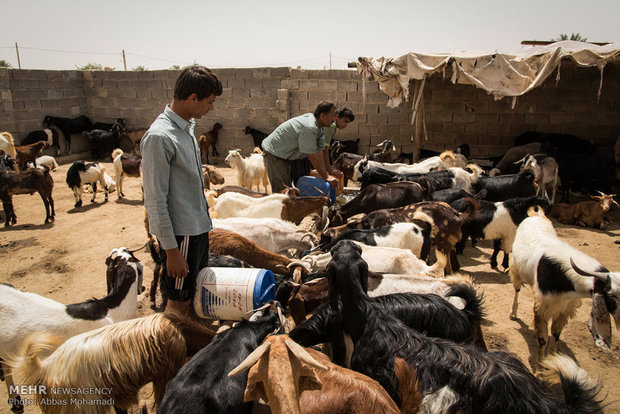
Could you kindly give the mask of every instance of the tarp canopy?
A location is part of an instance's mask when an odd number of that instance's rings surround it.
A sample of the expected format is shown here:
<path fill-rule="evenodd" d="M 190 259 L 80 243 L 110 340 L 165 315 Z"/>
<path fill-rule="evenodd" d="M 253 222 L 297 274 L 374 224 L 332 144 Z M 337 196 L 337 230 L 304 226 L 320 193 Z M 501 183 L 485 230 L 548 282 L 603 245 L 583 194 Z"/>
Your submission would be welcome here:
<path fill-rule="evenodd" d="M 424 54 L 412 52 L 397 58 L 382 58 L 359 57 L 358 71 L 365 80 L 378 80 L 381 90 L 389 96 L 388 106 L 393 107 L 398 106 L 403 100 L 407 101 L 409 97 L 409 84 L 412 79 L 423 80 L 436 72 L 444 71 L 447 65 L 452 64 L 452 83 L 473 85 L 486 91 L 498 100 L 505 96 L 518 97 L 541 85 L 557 67 L 557 80 L 560 75 L 560 63 L 563 58 L 570 58 L 578 65 L 584 67 L 597 67 L 601 70 L 600 96 L 603 79 L 603 69 L 608 62 L 620 62 L 620 42 L 601 46 L 575 41 L 562 41 L 547 45 L 520 49 L 511 53 L 492 53 L 468 51 L 445 54 Z"/>

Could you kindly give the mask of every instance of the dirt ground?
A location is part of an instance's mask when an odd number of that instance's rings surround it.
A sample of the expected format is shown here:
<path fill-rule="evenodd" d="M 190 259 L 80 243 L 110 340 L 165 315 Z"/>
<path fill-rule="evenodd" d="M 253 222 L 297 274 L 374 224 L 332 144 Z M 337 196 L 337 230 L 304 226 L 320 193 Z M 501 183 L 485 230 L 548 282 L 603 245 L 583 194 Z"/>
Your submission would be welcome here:
<path fill-rule="evenodd" d="M 108 202 L 103 203 L 103 194 L 98 192 L 95 204 L 90 202 L 90 194 L 85 194 L 82 208 L 73 208 L 73 197 L 65 182 L 69 162 L 60 166 L 52 175 L 55 183 L 53 195 L 56 209 L 56 221 L 50 224 L 43 224 L 45 214 L 42 201 L 37 194 L 14 196 L 14 203 L 18 221 L 16 226 L 0 228 L 0 282 L 9 283 L 22 290 L 40 294 L 63 303 L 73 303 L 105 295 L 105 260 L 112 249 L 122 246 L 138 248 L 146 242 L 143 220 L 144 216 L 139 179 L 129 178 L 125 180 L 125 199 L 118 201 L 116 192 L 110 194 Z M 460 257 L 463 272 L 471 275 L 485 296 L 486 319 L 483 328 L 488 347 L 492 350 L 511 351 L 529 367 L 533 366 L 537 343 L 533 329 L 532 297 L 528 287 L 520 294 L 519 319 L 515 321 L 508 318 L 513 297 L 513 289 L 507 274 L 491 269 L 488 263 L 491 250 L 491 243 L 483 240 L 475 249 L 468 245 L 464 255 Z M 584 299 L 576 317 L 569 322 L 562 335 L 559 350 L 577 361 L 592 378 L 600 380 L 603 386 L 602 395 L 607 395 L 607 413 L 620 412 L 620 342 L 614 328 L 611 353 L 596 348 L 586 325 L 590 310 L 591 300 Z M 560 237 L 579 249 L 595 257 L 609 269 L 620 271 L 620 209 L 614 208 L 610 215 L 613 224 L 605 231 L 555 224 Z M 135 254 L 144 264 L 144 285 L 148 288 L 152 279 L 153 262 L 145 248 Z M 139 296 L 138 315 L 151 314 L 147 292 Z M 220 161 L 217 165 L 226 178 L 226 184 L 236 184 L 235 175 Z M 6 387 L 0 384 L 0 413 L 8 413 Z M 112 163 L 104 163 L 109 174 L 113 175 Z M 149 398 L 149 386 L 141 394 L 143 398 Z M 25 408 L 27 413 L 39 412 L 34 408 Z"/>

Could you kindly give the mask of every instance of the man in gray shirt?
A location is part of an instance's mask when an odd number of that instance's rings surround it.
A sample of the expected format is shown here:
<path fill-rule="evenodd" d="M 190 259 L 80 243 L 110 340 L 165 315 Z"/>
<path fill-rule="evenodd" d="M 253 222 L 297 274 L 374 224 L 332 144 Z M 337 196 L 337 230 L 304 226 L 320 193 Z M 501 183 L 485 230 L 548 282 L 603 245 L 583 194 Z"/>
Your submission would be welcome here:
<path fill-rule="evenodd" d="M 175 83 L 173 100 L 155 120 L 141 141 L 144 195 L 144 203 L 148 216 L 150 232 L 156 236 L 165 255 L 163 267 L 163 282 L 168 301 L 167 308 L 173 308 L 187 315 L 191 314 L 190 303 L 195 294 L 197 276 L 200 269 L 208 265 L 209 235 L 212 225 L 205 196 L 200 151 L 194 132 L 195 121 L 213 109 L 216 97 L 222 95 L 222 86 L 216 75 L 204 66 L 194 65 L 183 69 Z"/>
<path fill-rule="evenodd" d="M 265 165 L 272 188 L 272 194 L 282 191 L 286 186 L 291 184 L 291 161 L 309 158 L 313 166 L 321 177 L 329 182 L 334 189 L 337 184 L 337 179 L 333 174 L 329 165 L 325 165 L 323 157 L 323 150 L 325 146 L 323 134 L 323 128 L 329 126 L 335 120 L 336 106 L 331 102 L 321 101 L 313 113 L 308 113 L 289 119 L 276 128 L 262 143 Z"/>

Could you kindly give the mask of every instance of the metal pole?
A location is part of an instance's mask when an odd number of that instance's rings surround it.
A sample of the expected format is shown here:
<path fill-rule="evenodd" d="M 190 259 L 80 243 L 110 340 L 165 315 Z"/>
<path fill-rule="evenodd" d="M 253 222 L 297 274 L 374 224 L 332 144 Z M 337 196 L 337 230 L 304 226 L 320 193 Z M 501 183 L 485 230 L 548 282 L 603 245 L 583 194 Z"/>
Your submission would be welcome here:
<path fill-rule="evenodd" d="M 21 69 L 21 65 L 19 51 L 17 42 L 15 42 L 15 46 L 16 50 L 18 64 L 18 68 Z"/>
<path fill-rule="evenodd" d="M 329 55 L 330 63 L 330 70 L 332 70 L 332 56 L 330 51 Z"/>
<path fill-rule="evenodd" d="M 122 51 L 123 62 L 124 64 L 124 70 L 127 71 L 126 58 L 124 48 Z"/>

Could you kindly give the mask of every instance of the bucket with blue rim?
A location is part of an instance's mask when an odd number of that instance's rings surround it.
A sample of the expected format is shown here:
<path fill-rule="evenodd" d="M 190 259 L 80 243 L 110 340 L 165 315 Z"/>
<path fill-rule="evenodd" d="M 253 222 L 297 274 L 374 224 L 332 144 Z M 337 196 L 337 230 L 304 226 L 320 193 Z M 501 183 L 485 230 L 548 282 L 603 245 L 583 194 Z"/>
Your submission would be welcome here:
<path fill-rule="evenodd" d="M 325 180 L 321 178 L 317 177 L 309 176 L 302 176 L 297 179 L 295 185 L 299 190 L 301 196 L 319 196 L 324 195 L 329 197 L 333 205 L 336 200 L 337 190 L 332 188 L 330 184 Z"/>
<path fill-rule="evenodd" d="M 247 312 L 275 299 L 276 285 L 274 276 L 271 270 L 251 268 L 239 268 L 205 267 L 199 272 L 196 283 L 196 291 L 194 299 L 194 308 L 198 316 L 202 318 L 226 320 L 239 320 L 248 318 Z"/>

